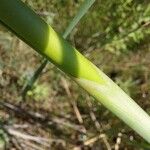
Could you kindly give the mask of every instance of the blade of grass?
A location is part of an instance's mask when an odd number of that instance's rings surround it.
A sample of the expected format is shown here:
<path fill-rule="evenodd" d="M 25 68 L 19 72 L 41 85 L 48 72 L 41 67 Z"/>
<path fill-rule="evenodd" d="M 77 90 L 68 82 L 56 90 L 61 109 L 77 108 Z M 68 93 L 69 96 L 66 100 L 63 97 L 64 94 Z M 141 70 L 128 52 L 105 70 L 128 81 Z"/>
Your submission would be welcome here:
<path fill-rule="evenodd" d="M 92 5 L 94 4 L 95 0 L 85 0 L 81 6 L 79 10 L 76 15 L 70 23 L 68 27 L 66 29 L 63 35 L 64 38 L 68 38 L 67 37 L 71 32 L 73 29 L 78 23 L 81 19 L 87 12 Z"/>
<path fill-rule="evenodd" d="M 86 14 L 89 9 L 93 4 L 96 1 L 94 0 L 86 0 L 81 4 L 81 8 L 80 6 L 79 10 L 75 16 L 66 29 L 63 35 L 63 37 L 65 40 L 74 28 L 79 22 L 84 15 Z M 25 86 L 22 93 L 23 99 L 25 99 L 25 97 L 28 91 L 31 90 L 31 89 L 38 78 L 43 70 L 46 66 L 48 62 L 47 58 L 46 60 L 45 58 L 44 60 L 39 67 L 35 72 L 31 78 L 30 80 L 29 78 L 29 80 Z"/>
<path fill-rule="evenodd" d="M 38 69 L 36 70 L 31 78 L 27 83 L 23 89 L 22 95 L 23 97 L 24 100 L 26 96 L 26 95 L 29 90 L 31 90 L 31 89 L 38 78 L 43 70 L 46 66 L 48 62 L 48 60 L 47 59 L 43 59 L 43 61 L 39 67 L 40 68 L 36 68 Z"/>
<path fill-rule="evenodd" d="M 0 19 L 6 27 L 7 27 L 19 37 L 34 49 L 40 54 L 56 65 L 59 69 L 63 71 L 67 74 L 77 83 L 90 94 L 99 102 L 100 102 L 107 108 L 122 120 L 129 126 L 133 129 L 140 135 L 148 142 L 150 143 L 150 116 L 132 99 L 120 88 L 106 75 L 87 59 L 73 47 L 57 33 L 45 22 L 20 0 L 0 0 Z"/>

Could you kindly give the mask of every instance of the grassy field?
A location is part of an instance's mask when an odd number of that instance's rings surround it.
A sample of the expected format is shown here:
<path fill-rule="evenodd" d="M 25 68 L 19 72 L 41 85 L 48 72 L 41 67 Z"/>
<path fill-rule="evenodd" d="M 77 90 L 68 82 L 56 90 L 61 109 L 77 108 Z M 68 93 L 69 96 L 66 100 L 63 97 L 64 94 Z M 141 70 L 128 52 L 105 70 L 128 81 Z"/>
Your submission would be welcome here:
<path fill-rule="evenodd" d="M 22 91 L 25 85 L 43 60 L 43 58 L 36 53 L 28 46 L 16 37 L 7 31 L 4 27 L 0 26 L 0 127 L 0 137 L 1 145 L 5 145 L 6 149 L 15 150 L 29 149 L 40 150 L 47 150 L 52 149 L 57 150 L 67 150 L 71 149 L 76 150 L 142 150 L 146 150 L 150 149 L 150 145 L 146 142 L 132 130 L 99 103 L 95 102 L 87 93 L 63 73 L 50 63 L 46 67 L 38 80 L 31 90 L 27 94 L 25 99 L 22 98 Z M 125 0 L 114 1 L 110 2 L 109 0 L 103 1 L 97 0 L 90 10 L 73 31 L 68 38 L 68 41 L 72 43 L 83 54 L 106 73 L 110 77 L 143 108 L 146 112 L 150 114 L 150 44 L 150 4 L 148 0 L 134 2 L 130 0 L 126 3 Z M 62 34 L 72 18 L 74 17 L 83 0 L 74 0 L 70 1 L 64 0 L 23 0 L 27 3 L 57 31 Z"/>

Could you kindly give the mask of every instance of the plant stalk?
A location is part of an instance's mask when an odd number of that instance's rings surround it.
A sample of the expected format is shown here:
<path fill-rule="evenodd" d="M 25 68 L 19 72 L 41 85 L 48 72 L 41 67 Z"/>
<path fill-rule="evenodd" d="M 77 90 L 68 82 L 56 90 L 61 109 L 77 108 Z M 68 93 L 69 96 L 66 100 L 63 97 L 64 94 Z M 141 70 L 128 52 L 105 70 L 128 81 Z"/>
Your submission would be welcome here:
<path fill-rule="evenodd" d="M 88 10 L 92 5 L 95 1 L 96 0 L 84 0 L 84 1 L 81 5 L 80 9 L 79 10 L 75 16 L 66 29 L 63 35 L 63 38 L 66 39 L 73 29 L 79 22 L 81 18 L 85 15 Z M 25 98 L 25 97 L 28 91 L 31 90 L 31 89 L 33 85 L 36 81 L 42 72 L 43 70 L 46 66 L 48 62 L 47 58 L 46 60 L 45 58 L 43 61 L 37 70 L 36 70 L 31 78 L 30 80 L 29 78 L 29 80 L 23 89 L 22 95 L 23 97 L 24 100 Z"/>
<path fill-rule="evenodd" d="M 93 64 L 88 60 L 73 47 L 57 33 L 42 19 L 39 16 L 20 0 L 0 0 L 0 19 L 6 27 L 7 27 L 19 37 L 39 53 L 47 59 L 53 63 L 60 69 L 66 73 L 76 82 L 90 94 L 98 101 L 100 102 L 107 108 L 122 120 L 133 129 L 140 135 L 148 142 L 150 143 L 150 118 L 148 114 L 138 105 L 122 90 L 108 77 Z"/>

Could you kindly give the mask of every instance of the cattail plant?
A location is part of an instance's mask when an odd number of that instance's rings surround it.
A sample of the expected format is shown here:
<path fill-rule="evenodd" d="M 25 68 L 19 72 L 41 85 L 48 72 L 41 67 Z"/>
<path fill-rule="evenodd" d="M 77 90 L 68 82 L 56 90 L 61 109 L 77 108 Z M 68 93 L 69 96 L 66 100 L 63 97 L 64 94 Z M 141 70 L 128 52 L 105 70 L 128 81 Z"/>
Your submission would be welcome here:
<path fill-rule="evenodd" d="M 34 49 L 40 54 L 42 55 L 48 60 L 55 64 L 56 66 L 67 74 L 98 101 L 100 102 L 107 108 L 117 116 L 138 133 L 148 142 L 150 143 L 150 118 L 146 112 L 139 106 L 122 90 L 108 77 L 93 64 L 88 60 L 73 47 L 62 37 L 57 33 L 42 19 L 33 11 L 28 7 L 20 0 L 0 0 L 0 19 L 3 24 L 4 25 Z"/>
<path fill-rule="evenodd" d="M 79 10 L 68 26 L 65 31 L 63 35 L 63 38 L 66 39 L 69 34 L 70 34 L 73 29 L 78 23 L 83 16 L 85 15 L 88 10 L 92 5 L 95 1 L 96 0 L 85 0 L 81 6 Z M 23 90 L 22 95 L 25 100 L 25 97 L 28 91 L 31 90 L 31 89 L 33 85 L 36 81 L 42 72 L 43 70 L 46 66 L 48 62 L 47 58 L 46 60 L 45 58 L 43 61 L 37 70 L 36 70 L 31 78 L 24 87 Z"/>

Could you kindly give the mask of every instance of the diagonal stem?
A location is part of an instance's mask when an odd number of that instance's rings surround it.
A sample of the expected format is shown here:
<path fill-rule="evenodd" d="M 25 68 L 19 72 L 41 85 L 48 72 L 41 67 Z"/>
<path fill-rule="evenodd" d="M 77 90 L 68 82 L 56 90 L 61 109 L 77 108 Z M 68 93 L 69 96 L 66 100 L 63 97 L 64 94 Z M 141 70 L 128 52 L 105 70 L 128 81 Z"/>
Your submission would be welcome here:
<path fill-rule="evenodd" d="M 55 32 L 51 26 L 50 26 L 43 20 L 38 16 L 28 7 L 20 0 L 0 0 L 0 19 L 3 23 L 8 28 L 25 42 L 38 52 L 40 54 L 56 65 L 59 69 L 63 71 L 68 75 L 77 83 L 90 94 L 99 102 L 101 103 L 108 109 L 112 112 L 140 135 L 148 142 L 150 143 L 150 116 L 131 98 L 106 75 L 91 62 L 86 58 L 78 51 L 73 47 L 63 38 L 59 34 Z"/>
<path fill-rule="evenodd" d="M 63 35 L 63 38 L 66 39 L 71 32 L 79 22 L 83 16 L 87 13 L 88 9 L 92 6 L 95 1 L 96 0 L 85 0 L 79 9 L 79 10 L 75 16 L 66 29 Z M 37 70 L 36 70 L 31 78 L 31 79 L 28 80 L 26 85 L 24 86 L 22 94 L 23 98 L 24 100 L 25 98 L 25 97 L 28 91 L 31 90 L 31 89 L 38 78 L 42 72 L 44 68 L 45 68 L 48 63 L 48 61 L 49 60 L 45 59 L 43 61 Z"/>

